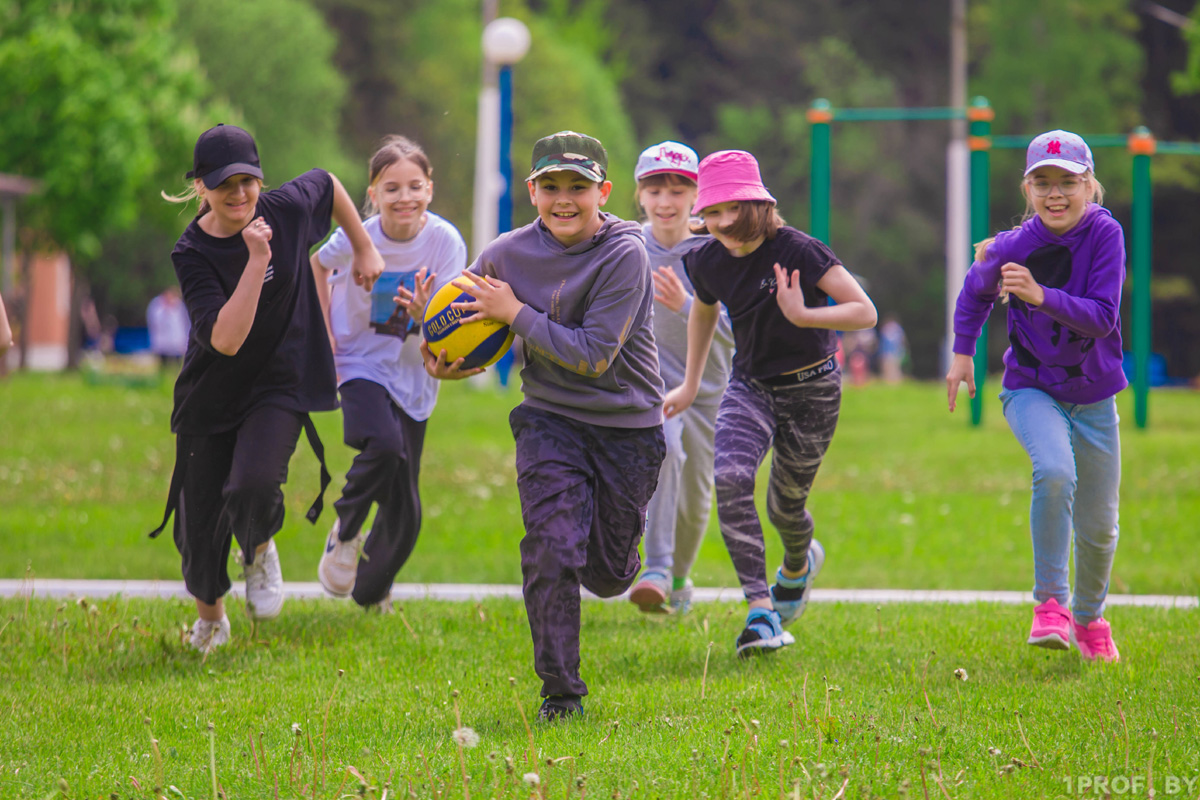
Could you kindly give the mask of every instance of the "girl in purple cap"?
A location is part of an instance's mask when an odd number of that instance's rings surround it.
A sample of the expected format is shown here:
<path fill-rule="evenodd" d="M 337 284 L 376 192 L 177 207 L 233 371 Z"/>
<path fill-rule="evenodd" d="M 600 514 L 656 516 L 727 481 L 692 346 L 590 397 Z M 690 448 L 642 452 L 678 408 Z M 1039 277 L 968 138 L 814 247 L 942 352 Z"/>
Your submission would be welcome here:
<path fill-rule="evenodd" d="M 231 587 L 226 563 L 235 537 L 243 554 L 248 616 L 261 620 L 278 616 L 284 600 L 283 581 L 274 538 L 285 518 L 282 487 L 302 428 L 321 461 L 322 495 L 329 480 L 322 447 L 308 412 L 333 410 L 337 403 L 333 361 L 308 252 L 328 234 L 331 218 L 343 228 L 352 244 L 354 281 L 368 291 L 383 269 L 382 259 L 363 227 L 353 201 L 335 176 L 316 168 L 266 192 L 256 144 L 249 132 L 232 125 L 217 125 L 198 137 L 186 192 L 165 198 L 176 203 L 200 199 L 199 211 L 180 237 L 171 256 L 192 325 L 187 350 L 175 387 L 171 428 L 177 437 L 176 461 L 163 522 L 150 536 L 157 536 L 174 513 L 174 539 L 181 556 L 184 584 L 195 599 L 199 617 L 190 630 L 190 645 L 206 653 L 230 640 L 230 627 L 222 599 Z M 322 508 L 321 495 L 307 514 L 314 523 Z"/>
<path fill-rule="evenodd" d="M 720 403 L 715 432 L 715 481 L 720 527 L 750 609 L 736 646 L 742 657 L 774 651 L 795 641 L 784 627 L 804 613 L 813 581 L 824 562 L 824 550 L 813 537 L 814 524 L 805 502 L 836 427 L 841 397 L 841 376 L 835 355 L 837 330 L 860 330 L 876 325 L 876 308 L 861 286 L 824 243 L 786 224 L 776 211 L 776 201 L 763 185 L 755 158 L 745 151 L 721 151 L 708 156 L 699 164 L 699 192 L 693 211 L 714 240 L 683 257 L 695 294 L 688 320 L 686 373 L 682 384 L 665 395 L 664 412 L 669 419 L 685 411 L 697 397 L 722 303 L 728 309 L 735 345 L 731 379 Z M 754 482 L 759 466 L 770 448 L 774 452 L 767 496 L 768 516 L 781 535 L 785 557 L 770 588 L 766 579 L 765 540 L 754 500 Z"/>
<path fill-rule="evenodd" d="M 947 377 L 949 410 L 954 411 L 959 385 L 965 381 L 971 398 L 975 396 L 973 357 L 983 325 L 998 297 L 1007 299 L 1010 348 L 1004 354 L 1005 372 L 1000 396 L 1006 420 L 1032 461 L 1033 474 L 1030 522 L 1034 556 L 1034 615 L 1027 644 L 1068 651 L 1073 641 L 1086 660 L 1116 661 L 1120 658 L 1103 611 L 1118 535 L 1118 501 L 1120 477 L 1120 440 L 1115 395 L 1127 385 L 1122 366 L 1122 342 L 1119 313 L 1126 258 L 1122 228 L 1102 205 L 1103 189 L 1095 177 L 1092 153 L 1081 137 L 1059 129 L 1037 136 L 1029 146 L 1022 192 L 1026 200 L 1025 220 L 1017 227 L 980 243 L 956 304 L 954 355 Z M 1068 572 L 1073 529 L 1076 590 L 1071 596 Z"/>

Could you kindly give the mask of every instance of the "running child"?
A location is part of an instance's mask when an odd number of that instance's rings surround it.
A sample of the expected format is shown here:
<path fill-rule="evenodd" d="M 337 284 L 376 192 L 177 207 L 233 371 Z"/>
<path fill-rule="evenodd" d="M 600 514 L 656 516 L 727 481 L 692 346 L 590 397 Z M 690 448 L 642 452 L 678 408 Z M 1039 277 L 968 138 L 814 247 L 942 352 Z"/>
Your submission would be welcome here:
<path fill-rule="evenodd" d="M 760 654 L 794 643 L 794 637 L 784 628 L 805 612 L 812 584 L 824 562 L 824 548 L 813 537 L 814 521 L 806 506 L 811 486 L 834 433 L 840 408 L 841 374 L 836 359 L 836 331 L 872 328 L 877 318 L 875 307 L 860 285 L 826 245 L 799 230 L 786 226 L 776 210 L 776 201 L 763 184 L 756 159 L 745 151 L 722 151 L 709 155 L 699 164 L 699 192 L 693 211 L 713 240 L 683 258 L 696 295 L 689 316 L 686 372 L 683 384 L 668 392 L 663 405 L 668 419 L 686 411 L 697 397 L 722 303 L 729 311 L 735 344 L 732 377 L 720 403 L 715 432 L 715 482 L 720 528 L 750 609 L 736 646 L 739 657 Z M 772 586 L 767 585 L 764 536 L 753 496 L 758 467 L 770 449 L 774 449 L 767 493 L 768 517 L 781 535 L 785 555 Z"/>
<path fill-rule="evenodd" d="M 971 398 L 975 396 L 973 357 L 983 324 L 998 297 L 1007 297 L 1009 339 L 1001 395 L 1005 418 L 1032 462 L 1030 525 L 1034 560 L 1034 610 L 1028 645 L 1069 651 L 1072 641 L 1086 660 L 1118 661 L 1119 655 L 1103 612 L 1118 536 L 1120 441 L 1115 395 L 1128 385 L 1122 367 L 1122 340 L 1119 314 L 1126 259 L 1122 227 L 1102 205 L 1104 190 L 1096 178 L 1092 153 L 1081 136 L 1056 129 L 1040 135 L 1029 144 L 1022 192 L 1026 201 L 1025 219 L 1018 227 L 980 243 L 956 304 L 954 355 L 947 377 L 949 410 L 954 411 L 959 384 L 965 381 Z M 1072 596 L 1068 582 L 1073 530 L 1076 585 Z"/>
<path fill-rule="evenodd" d="M 424 306 L 432 292 L 460 274 L 467 264 L 466 246 L 459 232 L 450 222 L 428 210 L 434 191 L 430 161 L 420 146 L 402 136 L 389 136 L 370 159 L 365 228 L 386 264 L 369 295 L 350 279 L 354 253 L 348 234 L 339 228 L 311 260 L 319 294 L 329 322 L 342 407 L 345 444 L 359 451 L 346 475 L 345 488 L 334 506 L 337 513 L 318 567 L 319 580 L 326 591 L 337 597 L 351 596 L 360 606 L 387 609 L 392 583 L 415 546 L 422 521 L 418 481 L 426 424 L 437 400 L 438 382 L 426 374 L 419 345 Z M 373 504 L 378 508 L 368 536 L 361 529 Z M 401 304 L 393 300 L 398 293 L 407 299 Z M 327 282 L 319 278 L 333 270 Z"/>
<path fill-rule="evenodd" d="M 336 388 L 332 356 L 308 254 L 328 233 L 331 216 L 346 231 L 354 251 L 354 280 L 368 291 L 384 267 L 350 197 L 335 176 L 316 168 L 266 193 L 256 144 L 249 133 L 232 125 L 219 125 L 201 134 L 196 144 L 188 191 L 164 198 L 178 203 L 200 198 L 199 212 L 179 239 L 171 255 L 193 328 L 175 390 L 171 429 L 177 436 L 176 463 L 163 522 L 150 536 L 157 536 L 175 512 L 174 539 L 181 556 L 184 582 L 196 601 L 199 618 L 191 629 L 190 645 L 205 652 L 230 640 L 230 627 L 222 599 L 231 587 L 227 566 L 232 539 L 236 538 L 244 559 L 247 612 L 254 620 L 277 617 L 285 600 L 278 553 L 272 537 L 281 529 L 284 515 L 282 485 L 301 430 L 305 430 L 322 464 L 322 494 L 330 478 L 324 467 L 323 450 L 308 412 L 336 409 Z M 321 495 L 307 514 L 313 522 L 321 511 Z"/>
<path fill-rule="evenodd" d="M 516 445 L 517 481 L 526 535 L 520 544 L 524 595 L 534 648 L 535 670 L 543 682 L 539 719 L 548 721 L 580 714 L 587 687 L 580 675 L 580 585 L 602 597 L 614 597 L 629 588 L 640 566 L 638 546 L 665 450 L 662 428 L 662 387 L 652 327 L 653 282 L 640 226 L 601 211 L 613 187 L 606 178 L 607 154 L 599 140 L 565 130 L 541 139 L 534 145 L 527 189 L 539 219 L 493 241 L 466 274 L 478 300 L 454 306 L 472 312 L 462 322 L 490 319 L 508 323 L 524 342 L 523 401 L 509 414 Z M 437 378 L 461 378 L 481 370 L 461 370 L 462 360 L 447 365 L 444 350 L 435 357 L 423 342 L 427 370 Z"/>
<path fill-rule="evenodd" d="M 733 343 L 728 315 L 722 310 L 695 403 L 682 414 L 663 423 L 667 448 L 656 491 L 650 502 L 644 543 L 645 569 L 630 593 L 630 600 L 646 613 L 685 613 L 690 609 L 693 586 L 689 576 L 707 527 L 712 502 L 714 429 L 720 398 L 728 382 Z M 638 204 L 647 221 L 642 227 L 653 272 L 656 306 L 653 323 L 661 374 L 666 385 L 678 385 L 684 380 L 687 343 L 687 318 L 693 301 L 692 288 L 681 263 L 683 256 L 710 241 L 711 237 L 692 234 L 690 212 L 697 195 L 698 155 L 688 146 L 669 140 L 644 150 L 635 169 Z"/>

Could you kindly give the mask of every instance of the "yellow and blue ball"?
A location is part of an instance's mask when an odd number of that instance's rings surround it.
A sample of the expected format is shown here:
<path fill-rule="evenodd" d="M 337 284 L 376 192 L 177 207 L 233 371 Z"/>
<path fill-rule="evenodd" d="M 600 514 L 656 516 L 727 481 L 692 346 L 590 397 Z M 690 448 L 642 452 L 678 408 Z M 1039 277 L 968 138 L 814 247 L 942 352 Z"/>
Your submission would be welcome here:
<path fill-rule="evenodd" d="M 427 304 L 422 329 L 424 337 L 435 357 L 444 348 L 447 363 L 452 363 L 459 358 L 464 358 L 463 369 L 490 366 L 500 359 L 512 345 L 515 335 L 506 324 L 489 319 L 460 325 L 460 319 L 474 313 L 452 308 L 452 304 L 471 302 L 476 299 L 467 288 L 456 284 L 460 281 L 467 283 L 465 278 L 450 282 L 437 291 Z"/>

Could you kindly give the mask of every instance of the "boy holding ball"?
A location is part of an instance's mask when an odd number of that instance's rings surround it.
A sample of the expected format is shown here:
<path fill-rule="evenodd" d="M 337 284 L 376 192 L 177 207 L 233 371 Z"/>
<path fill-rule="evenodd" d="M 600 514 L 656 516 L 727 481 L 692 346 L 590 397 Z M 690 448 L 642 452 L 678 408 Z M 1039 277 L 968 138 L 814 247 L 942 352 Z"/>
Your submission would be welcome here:
<path fill-rule="evenodd" d="M 606 178 L 607 154 L 599 140 L 567 130 L 541 139 L 534 145 L 528 189 L 539 219 L 492 241 L 465 275 L 473 282 L 476 301 L 461 304 L 464 324 L 487 319 L 508 323 L 524 344 L 523 402 L 511 412 L 510 422 L 516 443 L 517 480 L 526 535 L 520 544 L 524 595 L 534 648 L 535 670 L 543 682 L 539 719 L 549 721 L 580 714 L 587 687 L 579 676 L 580 586 L 604 598 L 626 591 L 640 569 L 638 546 L 665 450 L 661 410 L 663 387 L 651 325 L 653 284 L 641 226 L 601 211 L 613 187 Z M 439 379 L 454 379 L 477 373 L 434 353 L 423 343 L 427 372 Z"/>

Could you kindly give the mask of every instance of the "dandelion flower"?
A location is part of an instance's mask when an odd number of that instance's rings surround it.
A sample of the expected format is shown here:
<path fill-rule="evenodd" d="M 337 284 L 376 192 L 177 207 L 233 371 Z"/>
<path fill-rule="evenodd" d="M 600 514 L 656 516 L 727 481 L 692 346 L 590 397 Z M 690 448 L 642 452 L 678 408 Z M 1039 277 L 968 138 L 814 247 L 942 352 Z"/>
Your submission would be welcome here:
<path fill-rule="evenodd" d="M 961 668 L 954 669 L 954 676 L 959 680 L 965 682 L 968 680 L 969 676 L 965 669 Z"/>
<path fill-rule="evenodd" d="M 525 773 L 522 778 L 523 782 L 530 787 L 537 787 L 540 783 L 540 778 L 538 774 L 530 772 L 532 773 Z"/>
<path fill-rule="evenodd" d="M 476 747 L 480 741 L 480 737 L 471 727 L 462 727 L 455 730 L 452 735 L 455 742 L 460 746 L 468 749 Z"/>
<path fill-rule="evenodd" d="M 302 730 L 301 732 L 301 727 L 299 723 L 293 723 L 291 727 L 292 733 L 297 737 L 301 736 Z"/>

